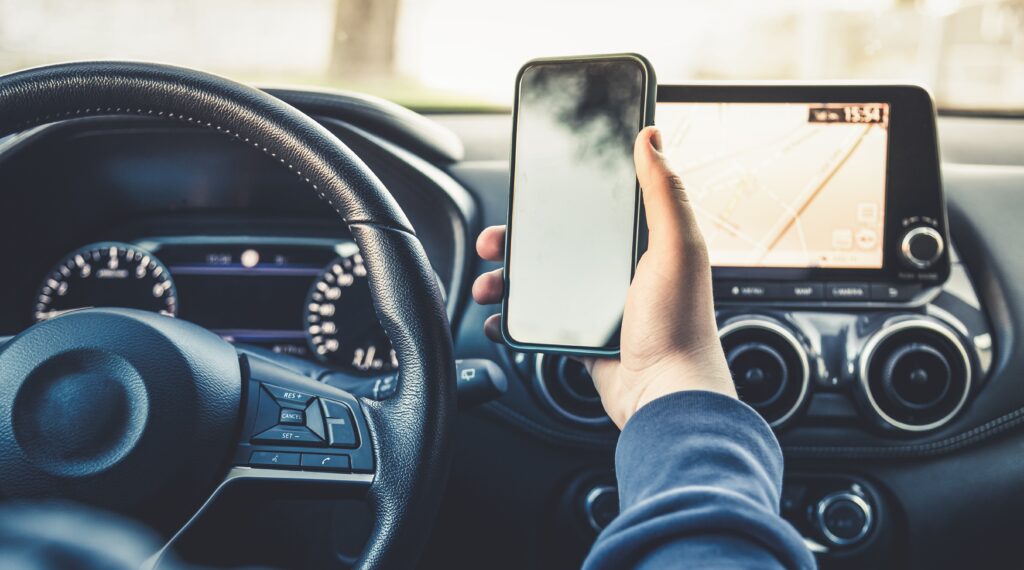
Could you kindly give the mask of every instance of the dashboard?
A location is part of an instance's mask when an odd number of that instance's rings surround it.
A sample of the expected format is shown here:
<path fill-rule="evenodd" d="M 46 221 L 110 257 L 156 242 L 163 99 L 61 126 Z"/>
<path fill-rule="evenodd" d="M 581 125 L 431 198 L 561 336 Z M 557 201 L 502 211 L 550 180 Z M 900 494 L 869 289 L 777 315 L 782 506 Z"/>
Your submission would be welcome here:
<path fill-rule="evenodd" d="M 274 352 L 314 360 L 360 375 L 394 371 L 398 365 L 391 343 L 376 320 L 365 266 L 357 246 L 350 240 L 299 238 L 181 236 L 140 238 L 131 243 L 99 242 L 78 248 L 61 259 L 41 282 L 32 315 L 37 322 L 89 307 L 112 306 L 147 310 L 197 323 L 229 341 L 265 348 Z"/>
<path fill-rule="evenodd" d="M 733 91 L 732 100 L 712 86 L 662 89 L 658 115 L 669 153 L 701 208 L 701 227 L 714 237 L 716 303 L 721 339 L 742 398 L 773 425 L 787 461 L 781 512 L 801 531 L 823 568 L 1007 567 L 1020 556 L 1017 538 L 1024 529 L 1024 395 L 1019 386 L 1024 357 L 1017 330 L 1024 319 L 1024 264 L 1019 263 L 1019 203 L 1024 182 L 1023 128 L 1018 121 L 940 117 L 937 130 L 929 109 L 926 136 L 903 138 L 910 94 Z M 309 364 L 336 371 L 344 381 L 369 383 L 396 372 L 389 343 L 376 320 L 357 246 L 329 207 L 296 186 L 295 177 L 246 147 L 212 133 L 139 117 L 73 119 L 0 140 L 0 243 L 4 244 L 4 279 L 0 279 L 0 336 L 14 335 L 38 321 L 91 305 L 133 306 L 191 320 L 242 346 L 291 356 L 297 370 Z M 502 114 L 415 115 L 405 109 L 344 95 L 275 91 L 332 130 L 376 172 L 411 219 L 446 296 L 457 358 L 489 361 L 508 378 L 507 392 L 489 402 L 461 410 L 449 485 L 421 567 L 577 568 L 598 532 L 617 514 L 613 450 L 618 436 L 581 366 L 562 356 L 511 351 L 484 338 L 481 324 L 494 310 L 470 302 L 468 285 L 476 274 L 498 267 L 475 257 L 470 246 L 479 230 L 507 219 L 510 116 Z M 182 557 L 208 566 L 254 564 L 288 567 L 320 567 L 359 553 L 372 521 L 359 501 L 312 502 L 300 497 L 274 497 L 260 503 L 227 497 L 194 527 L 207 541 L 183 542 Z M 821 190 L 809 207 L 805 192 L 772 196 L 781 215 L 765 216 L 767 204 L 748 200 L 751 188 L 774 186 L 796 172 L 793 188 Z M 756 131 L 761 144 L 738 146 L 730 130 Z M 939 247 L 906 236 L 938 236 Z"/>
<path fill-rule="evenodd" d="M 247 170 L 243 185 L 213 178 L 231 175 L 223 170 L 238 149 L 219 150 L 221 142 L 204 133 L 132 120 L 112 127 L 102 121 L 89 120 L 42 129 L 14 142 L 5 156 L 18 155 L 16 170 L 36 172 L 32 186 L 10 188 L 21 207 L 45 212 L 48 199 L 37 192 L 38 184 L 83 199 L 74 212 L 56 212 L 39 221 L 58 229 L 13 256 L 27 268 L 1 286 L 8 298 L 21 300 L 0 308 L 0 334 L 14 334 L 30 324 L 88 307 L 115 306 L 148 310 L 194 322 L 233 342 L 292 356 L 360 377 L 377 378 L 398 368 L 394 353 L 377 317 L 370 296 L 366 269 L 354 240 L 324 209 L 292 190 L 295 182 L 262 172 L 268 169 L 250 156 L 233 166 Z M 393 191 L 430 207 L 406 207 L 427 250 L 431 251 L 442 292 L 452 292 L 451 312 L 462 287 L 467 213 L 464 190 L 438 175 L 427 162 L 410 166 L 402 150 L 348 129 L 343 134 L 352 145 L 376 150 L 363 158 L 378 165 Z M 146 168 L 181 177 L 145 196 L 135 193 Z M 21 240 L 26 228 L 22 222 L 5 223 L 6 239 Z M 45 165 L 54 154 L 70 157 L 59 170 Z"/>

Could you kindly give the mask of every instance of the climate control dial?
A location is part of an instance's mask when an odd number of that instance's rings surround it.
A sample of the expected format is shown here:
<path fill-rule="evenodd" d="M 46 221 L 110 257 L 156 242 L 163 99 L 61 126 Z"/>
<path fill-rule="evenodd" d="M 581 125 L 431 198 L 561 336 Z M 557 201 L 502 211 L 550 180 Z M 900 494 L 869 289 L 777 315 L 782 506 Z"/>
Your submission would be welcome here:
<path fill-rule="evenodd" d="M 858 544 L 867 537 L 873 526 L 873 514 L 871 506 L 861 495 L 850 491 L 838 491 L 822 498 L 815 507 L 815 517 L 818 528 L 824 538 L 833 546 L 848 547 Z"/>

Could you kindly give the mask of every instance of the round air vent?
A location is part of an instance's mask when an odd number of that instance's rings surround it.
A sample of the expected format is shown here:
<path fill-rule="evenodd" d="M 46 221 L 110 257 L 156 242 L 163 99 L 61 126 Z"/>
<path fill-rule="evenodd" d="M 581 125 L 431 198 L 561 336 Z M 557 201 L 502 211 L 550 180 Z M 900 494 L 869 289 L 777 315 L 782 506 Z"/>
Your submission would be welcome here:
<path fill-rule="evenodd" d="M 944 326 L 928 320 L 914 319 L 899 322 L 884 328 L 869 339 L 860 356 L 860 381 L 869 406 L 885 424 L 902 430 L 918 432 L 937 428 L 951 420 L 964 405 L 969 394 L 971 381 L 971 366 L 966 349 L 954 333 Z"/>
<path fill-rule="evenodd" d="M 734 379 L 740 399 L 758 411 L 772 427 L 779 427 L 794 416 L 804 402 L 809 386 L 810 369 L 805 349 L 792 332 L 784 326 L 772 320 L 757 318 L 733 320 L 722 327 L 719 334 L 730 370 Z"/>
<path fill-rule="evenodd" d="M 568 356 L 551 354 L 538 354 L 536 358 L 536 367 L 534 375 L 534 382 L 543 401 L 558 415 L 571 422 L 593 426 L 610 424 L 611 420 L 604 411 L 600 399 L 589 374 L 580 362 Z"/>

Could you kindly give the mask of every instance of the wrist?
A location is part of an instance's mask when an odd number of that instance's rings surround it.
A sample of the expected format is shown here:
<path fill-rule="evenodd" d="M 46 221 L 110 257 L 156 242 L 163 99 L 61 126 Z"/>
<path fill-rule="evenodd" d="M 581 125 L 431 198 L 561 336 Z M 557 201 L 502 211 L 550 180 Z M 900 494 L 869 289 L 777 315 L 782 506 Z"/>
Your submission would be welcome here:
<path fill-rule="evenodd" d="M 732 398 L 738 398 L 734 383 L 723 355 L 719 354 L 717 358 L 713 356 L 696 360 L 683 357 L 676 361 L 666 362 L 656 370 L 652 370 L 650 376 L 643 384 L 643 388 L 639 393 L 633 406 L 622 420 L 622 426 L 633 415 L 648 404 L 660 398 L 674 393 L 686 391 L 704 391 L 717 393 Z"/>

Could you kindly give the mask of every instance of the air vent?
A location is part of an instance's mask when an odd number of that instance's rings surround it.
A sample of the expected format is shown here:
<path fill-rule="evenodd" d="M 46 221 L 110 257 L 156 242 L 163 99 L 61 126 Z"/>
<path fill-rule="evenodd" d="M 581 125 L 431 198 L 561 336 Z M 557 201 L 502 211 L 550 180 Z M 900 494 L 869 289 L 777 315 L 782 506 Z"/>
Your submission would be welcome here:
<path fill-rule="evenodd" d="M 567 356 L 550 354 L 538 354 L 536 358 L 536 367 L 534 375 L 534 383 L 541 398 L 556 415 L 571 422 L 591 426 L 609 425 L 611 421 L 604 411 L 600 399 L 589 374 L 580 362 Z"/>
<path fill-rule="evenodd" d="M 924 319 L 910 319 L 887 326 L 870 338 L 861 354 L 860 361 L 860 382 L 868 404 L 885 425 L 906 431 L 918 432 L 935 429 L 950 421 L 965 404 L 971 386 L 971 366 L 966 349 L 954 333 L 945 326 Z"/>
<path fill-rule="evenodd" d="M 772 427 L 780 427 L 794 416 L 804 402 L 808 391 L 810 371 L 806 351 L 795 335 L 782 324 L 766 318 L 743 318 L 727 323 L 720 331 L 720 338 L 740 399 L 758 411 Z"/>

